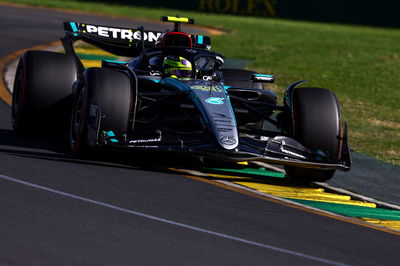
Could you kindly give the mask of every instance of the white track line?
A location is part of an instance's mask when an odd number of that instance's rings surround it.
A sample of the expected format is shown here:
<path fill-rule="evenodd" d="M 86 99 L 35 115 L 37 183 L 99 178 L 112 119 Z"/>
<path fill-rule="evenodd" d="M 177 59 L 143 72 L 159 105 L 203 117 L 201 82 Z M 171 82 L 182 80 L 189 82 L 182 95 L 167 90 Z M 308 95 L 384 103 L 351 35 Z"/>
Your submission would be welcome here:
<path fill-rule="evenodd" d="M 129 214 L 156 221 L 203 233 L 227 239 L 236 241 L 250 245 L 259 247 L 271 250 L 278 252 L 296 256 L 303 258 L 328 264 L 333 265 L 347 265 L 345 264 L 302 253 L 257 242 L 233 236 L 197 227 L 154 216 L 136 211 L 123 208 L 117 206 L 83 197 L 50 188 L 25 181 L 4 175 L 0 175 L 0 179 L 19 184 L 44 191 L 49 192 L 66 197 L 82 201 L 104 207 L 128 214 Z"/>

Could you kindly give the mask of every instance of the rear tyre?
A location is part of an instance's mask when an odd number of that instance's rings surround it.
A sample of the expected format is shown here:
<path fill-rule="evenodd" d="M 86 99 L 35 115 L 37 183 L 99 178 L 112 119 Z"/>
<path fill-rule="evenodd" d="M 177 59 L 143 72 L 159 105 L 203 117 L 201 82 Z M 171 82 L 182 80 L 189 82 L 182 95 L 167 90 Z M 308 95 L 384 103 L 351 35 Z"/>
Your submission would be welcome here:
<path fill-rule="evenodd" d="M 73 57 L 65 54 L 43 51 L 27 51 L 20 59 L 17 69 L 14 84 L 11 111 L 11 118 L 14 131 L 18 134 L 31 134 L 37 132 L 44 132 L 50 134 L 57 133 L 64 129 L 68 128 L 68 118 L 70 113 L 72 85 L 77 78 L 77 68 Z"/>
<path fill-rule="evenodd" d="M 73 152 L 81 152 L 88 151 L 89 146 L 88 135 L 88 129 L 90 121 L 90 110 L 91 106 L 98 106 L 101 113 L 101 120 L 99 132 L 107 131 L 112 131 L 117 136 L 128 133 L 130 116 L 132 93 L 131 83 L 129 77 L 125 74 L 121 72 L 105 68 L 88 68 L 85 72 L 78 84 L 73 103 L 70 131 L 70 145 Z"/>
<path fill-rule="evenodd" d="M 326 89 L 305 87 L 294 89 L 292 99 L 293 104 L 292 109 L 293 120 L 292 137 L 308 148 L 314 150 L 318 149 L 328 154 L 329 160 L 333 163 L 338 162 L 340 127 L 340 114 L 338 101 L 334 93 Z M 325 181 L 331 178 L 334 174 L 336 170 L 320 170 L 288 166 L 285 166 L 286 173 L 290 178 L 307 182 L 316 181 Z"/>

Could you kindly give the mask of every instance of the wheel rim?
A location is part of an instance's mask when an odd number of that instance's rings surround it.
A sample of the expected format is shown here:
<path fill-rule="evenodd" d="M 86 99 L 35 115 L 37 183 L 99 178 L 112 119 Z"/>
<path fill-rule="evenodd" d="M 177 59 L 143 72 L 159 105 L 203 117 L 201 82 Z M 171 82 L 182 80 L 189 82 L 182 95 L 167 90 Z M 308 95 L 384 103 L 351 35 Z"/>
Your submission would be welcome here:
<path fill-rule="evenodd" d="M 22 80 L 23 76 L 23 68 L 19 66 L 18 70 L 17 75 L 13 89 L 12 100 L 12 124 L 14 128 L 18 125 L 18 122 L 20 115 L 21 110 L 19 109 L 21 108 L 22 96 L 23 89 L 22 88 L 23 84 Z"/>
<path fill-rule="evenodd" d="M 79 142 L 80 137 L 82 133 L 84 121 L 84 96 L 85 88 L 83 87 L 79 92 L 74 103 L 72 116 L 71 125 L 71 140 L 74 147 L 78 141 Z"/>

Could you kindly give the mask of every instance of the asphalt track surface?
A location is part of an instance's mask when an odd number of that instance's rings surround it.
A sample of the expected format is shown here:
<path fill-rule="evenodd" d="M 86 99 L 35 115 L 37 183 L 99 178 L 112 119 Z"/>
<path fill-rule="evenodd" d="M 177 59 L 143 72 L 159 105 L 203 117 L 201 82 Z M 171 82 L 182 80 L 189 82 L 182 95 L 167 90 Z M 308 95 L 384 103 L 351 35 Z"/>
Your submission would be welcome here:
<path fill-rule="evenodd" d="M 0 101 L 0 265 L 273 265 L 320 265 L 329 264 L 380 265 L 399 265 L 400 240 L 399 236 L 297 209 L 212 185 L 166 171 L 153 165 L 154 158 L 133 154 L 85 159 L 72 156 L 63 141 L 40 138 L 16 138 L 11 131 L 9 106 Z M 86 15 L 0 5 L 0 57 L 21 49 L 57 40 L 63 33 L 61 22 L 71 19 L 85 22 L 123 26 L 138 25 L 133 21 Z M 168 163 L 161 157 L 160 162 Z"/>

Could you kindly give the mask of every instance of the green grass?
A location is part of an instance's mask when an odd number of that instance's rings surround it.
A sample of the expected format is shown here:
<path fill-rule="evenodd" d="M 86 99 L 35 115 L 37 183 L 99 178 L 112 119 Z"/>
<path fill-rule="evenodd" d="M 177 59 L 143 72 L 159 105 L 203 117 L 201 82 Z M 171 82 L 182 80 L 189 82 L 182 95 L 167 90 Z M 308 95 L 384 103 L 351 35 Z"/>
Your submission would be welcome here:
<path fill-rule="evenodd" d="M 0 2 L 11 2 L 42 6 L 95 11 L 102 14 L 158 20 L 161 15 L 172 15 L 179 14 L 196 18 L 196 24 L 226 29 L 230 33 L 213 36 L 213 50 L 223 53 L 226 57 L 253 60 L 248 68 L 275 75 L 277 82 L 272 87 L 279 95 L 290 83 L 304 79 L 309 81 L 308 85 L 329 88 L 336 93 L 341 104 L 343 118 L 348 122 L 350 143 L 353 149 L 390 163 L 400 166 L 400 30 L 368 27 L 305 22 L 266 18 L 258 18 L 210 14 L 163 9 L 153 9 L 68 1 L 26 0 L 4 1 Z"/>

